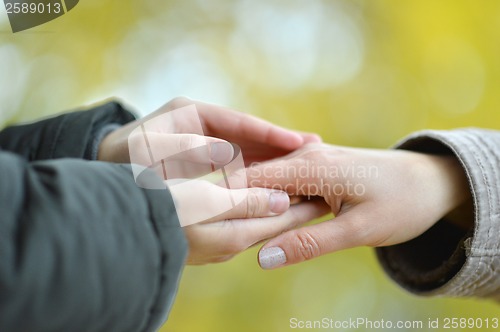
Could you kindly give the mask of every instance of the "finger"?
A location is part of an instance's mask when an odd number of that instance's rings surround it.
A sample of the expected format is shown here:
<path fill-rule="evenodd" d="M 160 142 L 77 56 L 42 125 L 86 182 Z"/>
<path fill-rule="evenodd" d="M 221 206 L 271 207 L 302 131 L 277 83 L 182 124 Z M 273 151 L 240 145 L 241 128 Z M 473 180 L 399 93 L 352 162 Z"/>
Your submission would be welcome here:
<path fill-rule="evenodd" d="M 275 148 L 268 145 L 256 144 L 252 144 L 248 142 L 238 142 L 243 151 L 244 157 L 245 166 L 249 167 L 255 163 L 259 163 L 269 161 L 278 158 L 282 158 L 288 155 L 292 151 L 279 148 Z"/>
<path fill-rule="evenodd" d="M 208 134 L 224 138 L 231 141 L 248 140 L 291 151 L 296 149 L 304 144 L 304 139 L 301 135 L 293 131 L 276 125 L 264 120 L 248 114 L 235 111 L 221 106 L 195 101 L 193 101 L 202 117 L 203 124 Z"/>
<path fill-rule="evenodd" d="M 321 136 L 317 135 L 319 134 L 305 132 L 297 131 L 295 132 L 299 133 L 302 137 L 304 142 L 303 144 L 314 143 L 321 143 L 323 142 Z"/>
<path fill-rule="evenodd" d="M 233 146 L 228 142 L 222 139 L 192 134 L 168 134 L 140 131 L 129 137 L 129 144 L 130 158 L 132 163 L 148 166 L 159 162 L 166 159 L 171 160 L 181 160 L 204 164 L 208 164 L 212 163 L 222 165 L 226 164 L 232 160 L 234 153 Z"/>
<path fill-rule="evenodd" d="M 244 221 L 241 225 L 243 229 L 244 233 L 248 234 L 252 245 L 266 239 L 274 237 L 288 230 L 292 229 L 329 213 L 331 208 L 323 201 L 308 201 L 290 207 L 285 213 L 274 217 L 248 220 Z"/>
<path fill-rule="evenodd" d="M 362 214 L 350 212 L 339 216 L 337 218 L 318 224 L 292 230 L 282 234 L 270 240 L 259 252 L 258 257 L 259 265 L 264 269 L 272 269 L 297 263 L 312 259 L 325 254 L 330 253 L 349 248 L 366 244 L 369 238 L 370 228 L 360 226 L 367 224 L 360 220 L 353 220 L 356 218 L 364 218 Z"/>
<path fill-rule="evenodd" d="M 277 216 L 264 218 L 242 219 L 235 219 L 222 221 L 206 224 L 198 228 L 196 236 L 199 237 L 203 236 L 206 248 L 220 247 L 221 242 L 225 244 L 222 252 L 218 252 L 219 255 L 234 255 L 252 246 L 257 243 L 277 235 L 326 214 L 329 210 L 327 205 L 322 202 L 316 201 L 314 202 L 305 202 L 299 205 L 294 206 L 284 213 Z"/>

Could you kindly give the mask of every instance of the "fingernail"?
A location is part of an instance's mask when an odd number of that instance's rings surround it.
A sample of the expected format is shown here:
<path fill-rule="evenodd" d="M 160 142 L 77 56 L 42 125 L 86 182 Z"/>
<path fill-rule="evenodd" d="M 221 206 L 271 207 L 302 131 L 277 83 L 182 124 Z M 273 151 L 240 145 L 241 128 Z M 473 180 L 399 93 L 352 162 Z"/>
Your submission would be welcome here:
<path fill-rule="evenodd" d="M 233 148 L 231 144 L 222 142 L 215 142 L 210 144 L 210 159 L 214 162 L 220 164 L 226 164 L 230 162 L 232 160 L 233 156 Z"/>
<path fill-rule="evenodd" d="M 311 137 L 311 142 L 322 143 L 322 137 L 316 134 L 312 134 Z"/>
<path fill-rule="evenodd" d="M 280 265 L 285 264 L 287 260 L 285 252 L 279 247 L 272 247 L 261 250 L 259 253 L 259 258 L 258 256 L 260 266 L 264 269 L 271 269 Z"/>
<path fill-rule="evenodd" d="M 286 211 L 289 207 L 290 201 L 288 194 L 284 192 L 276 191 L 277 192 L 273 192 L 270 194 L 269 201 L 270 211 L 274 213 L 282 213 Z"/>

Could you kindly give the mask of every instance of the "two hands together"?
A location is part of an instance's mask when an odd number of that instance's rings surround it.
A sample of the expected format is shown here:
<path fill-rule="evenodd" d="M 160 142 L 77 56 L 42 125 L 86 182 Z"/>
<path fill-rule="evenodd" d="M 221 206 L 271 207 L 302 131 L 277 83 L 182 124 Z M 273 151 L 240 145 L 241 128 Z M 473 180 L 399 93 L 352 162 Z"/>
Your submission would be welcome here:
<path fill-rule="evenodd" d="M 151 142 L 161 145 L 171 155 L 205 146 L 210 164 L 222 167 L 234 159 L 235 150 L 229 142 L 236 144 L 241 149 L 246 169 L 230 176 L 243 177 L 249 188 L 227 188 L 202 180 L 189 181 L 189 192 L 171 190 L 179 217 L 186 211 L 213 205 L 231 195 L 243 197 L 234 207 L 214 217 L 193 223 L 186 220 L 184 229 L 190 248 L 188 264 L 200 264 L 225 261 L 242 251 L 265 240 L 270 239 L 259 252 L 259 262 L 262 268 L 268 269 L 293 264 L 325 254 L 357 246 L 388 246 L 408 241 L 420 235 L 444 217 L 462 227 L 468 226 L 452 212 L 460 208 L 472 210 L 467 179 L 458 160 L 452 156 L 434 155 L 398 150 L 378 150 L 349 148 L 323 144 L 318 135 L 288 130 L 251 116 L 222 107 L 177 97 L 149 116 L 131 123 L 107 135 L 101 143 L 98 159 L 109 162 L 130 163 L 130 145 L 135 143 L 130 134 L 153 118 L 190 105 L 195 105 L 204 136 L 199 134 L 190 122 L 180 122 L 175 131 L 161 126 L 149 128 Z M 334 215 L 333 219 L 314 225 L 298 227 L 329 212 Z M 181 157 L 196 162 L 200 155 L 183 153 Z"/>

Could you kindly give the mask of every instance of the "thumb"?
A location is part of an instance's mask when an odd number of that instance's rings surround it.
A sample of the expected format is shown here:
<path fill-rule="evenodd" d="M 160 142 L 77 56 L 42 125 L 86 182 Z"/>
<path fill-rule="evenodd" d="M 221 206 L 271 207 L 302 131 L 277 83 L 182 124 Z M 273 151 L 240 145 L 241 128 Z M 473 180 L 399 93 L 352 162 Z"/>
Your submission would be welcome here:
<path fill-rule="evenodd" d="M 231 196 L 232 201 L 236 203 L 234 207 L 221 215 L 216 218 L 218 219 L 242 219 L 266 217 L 279 215 L 287 211 L 290 206 L 290 200 L 288 194 L 282 191 L 262 188 L 245 188 L 243 189 L 230 189 L 228 191 Z"/>
<path fill-rule="evenodd" d="M 234 152 L 232 144 L 222 139 L 194 134 L 172 134 L 148 133 L 149 146 L 153 154 L 154 159 L 158 160 L 167 158 L 202 163 L 226 164 L 232 160 Z"/>
<path fill-rule="evenodd" d="M 283 192 L 274 190 L 259 188 L 243 189 L 228 189 L 218 186 L 206 181 L 195 180 L 187 181 L 179 181 L 174 179 L 166 181 L 174 202 L 181 226 L 185 226 L 202 222 L 206 223 L 231 219 L 242 219 L 275 216 L 283 213 L 289 209 L 289 198 L 287 194 Z"/>
<path fill-rule="evenodd" d="M 340 215 L 334 219 L 317 224 L 288 231 L 272 239 L 260 249 L 258 256 L 259 265 L 264 269 L 273 269 L 279 267 L 290 265 L 315 258 L 325 254 L 361 245 L 363 244 L 363 229 L 360 229 L 358 224 L 352 220 L 353 213 L 348 213 Z"/>

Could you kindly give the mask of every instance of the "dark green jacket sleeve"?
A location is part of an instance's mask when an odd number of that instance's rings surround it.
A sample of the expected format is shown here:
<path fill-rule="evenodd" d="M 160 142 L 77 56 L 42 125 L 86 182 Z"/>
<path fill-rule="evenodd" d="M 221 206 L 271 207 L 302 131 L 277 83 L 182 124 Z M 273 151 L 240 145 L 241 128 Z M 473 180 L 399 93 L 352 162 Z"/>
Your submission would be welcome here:
<path fill-rule="evenodd" d="M 72 112 L 34 123 L 8 127 L 0 132 L 0 148 L 17 154 L 30 161 L 39 160 L 65 158 L 71 158 L 90 159 L 91 150 L 95 137 L 104 126 L 111 124 L 125 124 L 135 119 L 134 115 L 126 110 L 118 102 L 110 102 L 88 110 Z"/>
<path fill-rule="evenodd" d="M 7 129 L 1 135 L 2 146 L 21 155 L 0 150 L 0 331 L 134 331 L 154 331 L 165 321 L 175 295 L 187 250 L 185 238 L 179 225 L 172 199 L 167 190 L 146 190 L 136 186 L 129 166 L 73 159 L 61 159 L 30 162 L 35 155 L 38 159 L 56 158 L 70 154 L 83 154 L 92 131 L 108 122 L 116 122 L 113 109 L 105 111 L 100 110 L 64 115 L 41 123 Z M 66 127 L 75 129 L 71 134 Z"/>

